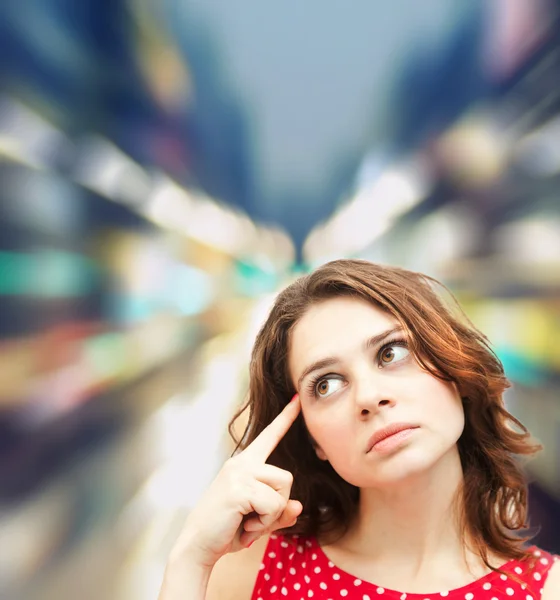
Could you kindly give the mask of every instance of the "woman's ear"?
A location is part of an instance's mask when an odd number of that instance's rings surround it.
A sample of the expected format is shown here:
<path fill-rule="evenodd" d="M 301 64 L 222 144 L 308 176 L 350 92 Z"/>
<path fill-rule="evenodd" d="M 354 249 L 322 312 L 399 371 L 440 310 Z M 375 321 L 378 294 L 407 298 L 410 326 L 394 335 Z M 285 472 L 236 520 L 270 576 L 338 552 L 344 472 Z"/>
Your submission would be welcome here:
<path fill-rule="evenodd" d="M 322 449 L 317 443 L 308 431 L 308 437 L 313 448 L 314 449 L 317 456 L 320 460 L 326 461 L 328 460 L 326 455 Z"/>
<path fill-rule="evenodd" d="M 328 460 L 326 455 L 322 449 L 317 443 L 313 437 L 310 433 L 305 422 L 305 419 L 303 419 L 303 426 L 307 435 L 308 439 L 318 458 L 323 461 L 327 461 Z"/>
<path fill-rule="evenodd" d="M 317 445 L 315 447 L 315 451 L 319 459 L 323 461 L 327 461 L 328 460 L 326 455 L 322 449 Z"/>

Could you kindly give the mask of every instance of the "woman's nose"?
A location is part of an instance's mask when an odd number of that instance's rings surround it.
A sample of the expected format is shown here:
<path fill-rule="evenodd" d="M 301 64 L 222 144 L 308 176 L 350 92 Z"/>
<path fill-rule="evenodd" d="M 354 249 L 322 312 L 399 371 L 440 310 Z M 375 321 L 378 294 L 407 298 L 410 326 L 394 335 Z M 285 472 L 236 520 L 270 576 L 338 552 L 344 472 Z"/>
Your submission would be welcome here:
<path fill-rule="evenodd" d="M 385 407 L 390 407 L 394 405 L 396 401 L 385 379 L 374 373 L 369 372 L 363 374 L 355 380 L 354 389 L 354 402 L 358 412 L 362 417 L 377 412 Z"/>

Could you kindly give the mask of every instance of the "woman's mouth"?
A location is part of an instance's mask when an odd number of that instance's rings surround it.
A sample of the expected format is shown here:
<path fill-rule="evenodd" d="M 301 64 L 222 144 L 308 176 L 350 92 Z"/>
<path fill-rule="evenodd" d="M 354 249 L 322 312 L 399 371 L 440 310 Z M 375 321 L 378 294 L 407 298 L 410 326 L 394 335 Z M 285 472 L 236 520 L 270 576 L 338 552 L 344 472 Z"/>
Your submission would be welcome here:
<path fill-rule="evenodd" d="M 405 423 L 395 423 L 376 432 L 370 439 L 368 443 L 368 453 L 374 451 L 379 454 L 386 454 L 395 450 L 405 443 L 410 437 L 414 435 L 415 430 L 420 428 L 416 425 Z"/>

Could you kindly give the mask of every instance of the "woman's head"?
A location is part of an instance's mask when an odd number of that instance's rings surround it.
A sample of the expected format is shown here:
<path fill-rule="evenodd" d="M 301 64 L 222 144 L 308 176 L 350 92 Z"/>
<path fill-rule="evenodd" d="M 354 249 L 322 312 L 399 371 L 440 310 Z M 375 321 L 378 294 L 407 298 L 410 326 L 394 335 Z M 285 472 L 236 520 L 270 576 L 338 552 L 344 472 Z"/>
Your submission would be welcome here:
<path fill-rule="evenodd" d="M 326 460 L 344 480 L 359 488 L 383 488 L 408 481 L 410 477 L 428 470 L 438 461 L 455 467 L 459 465 L 457 442 L 464 428 L 464 415 L 461 399 L 453 383 L 434 376 L 418 364 L 408 346 L 407 335 L 398 319 L 365 300 L 348 296 L 342 296 L 322 301 L 309 307 L 292 329 L 288 354 L 288 366 L 292 382 L 300 395 L 303 417 L 319 459 Z M 405 427 L 399 437 L 372 445 L 378 435 L 387 427 Z M 443 461 L 447 454 L 451 460 Z"/>
<path fill-rule="evenodd" d="M 434 291 L 436 281 L 422 274 L 358 260 L 338 260 L 325 265 L 289 286 L 279 295 L 255 343 L 250 368 L 249 423 L 241 445 L 249 444 L 281 410 L 297 390 L 301 395 L 302 415 L 279 445 L 269 461 L 294 473 L 293 497 L 301 501 L 305 509 L 296 527 L 298 532 L 314 535 L 347 526 L 356 510 L 360 488 L 391 485 L 430 468 L 446 456 L 458 453 L 464 473 L 462 515 L 471 538 L 485 558 L 485 547 L 505 555 L 519 555 L 518 544 L 507 532 L 525 525 L 526 491 L 523 477 L 514 455 L 529 454 L 538 449 L 527 442 L 528 432 L 503 408 L 502 395 L 508 384 L 501 365 L 482 334 L 459 311 L 453 312 Z M 395 422 L 405 422 L 415 427 L 397 450 L 379 447 L 369 450 L 370 437 L 379 429 Z"/>

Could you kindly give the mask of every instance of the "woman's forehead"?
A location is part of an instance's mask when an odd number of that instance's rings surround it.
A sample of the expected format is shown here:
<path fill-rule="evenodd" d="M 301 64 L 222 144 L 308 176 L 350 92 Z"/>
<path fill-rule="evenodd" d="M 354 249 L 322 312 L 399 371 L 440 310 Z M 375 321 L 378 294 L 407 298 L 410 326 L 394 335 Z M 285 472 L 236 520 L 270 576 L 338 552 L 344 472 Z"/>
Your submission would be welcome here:
<path fill-rule="evenodd" d="M 288 351 L 291 376 L 296 376 L 295 370 L 303 361 L 318 360 L 325 356 L 330 356 L 361 345 L 367 339 L 399 326 L 399 320 L 369 301 L 350 297 L 341 297 L 323 301 L 310 307 L 300 320 L 295 325 L 291 333 Z"/>
<path fill-rule="evenodd" d="M 399 324 L 398 319 L 372 302 L 359 298 L 343 296 L 322 301 L 312 305 L 298 321 L 292 331 L 292 340 L 296 338 L 304 338 L 311 334 L 328 337 L 334 331 L 339 330 L 343 331 L 353 326 L 362 329 L 367 326 L 381 329 Z M 374 331 L 369 333 L 378 333 Z"/>

